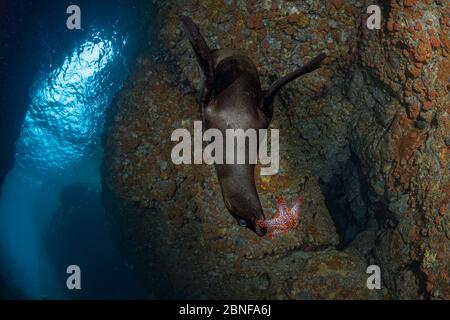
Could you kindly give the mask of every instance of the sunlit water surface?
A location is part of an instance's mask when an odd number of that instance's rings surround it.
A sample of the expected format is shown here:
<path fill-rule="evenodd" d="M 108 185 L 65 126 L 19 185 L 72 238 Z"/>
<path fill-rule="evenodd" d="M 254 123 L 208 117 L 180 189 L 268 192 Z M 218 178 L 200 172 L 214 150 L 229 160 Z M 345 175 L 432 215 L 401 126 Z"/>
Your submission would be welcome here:
<path fill-rule="evenodd" d="M 86 156 L 87 150 L 91 145 L 98 142 L 99 132 L 102 128 L 104 112 L 109 103 L 110 99 L 120 86 L 122 77 L 126 72 L 124 59 L 121 55 L 123 47 L 126 43 L 126 39 L 115 34 L 108 36 L 99 31 L 90 35 L 88 39 L 67 56 L 62 65 L 38 77 L 31 92 L 31 105 L 22 128 L 20 139 L 17 144 L 17 151 L 16 160 L 23 172 L 27 172 L 31 167 L 34 176 L 37 172 L 45 175 L 48 170 L 61 170 L 70 167 Z"/>

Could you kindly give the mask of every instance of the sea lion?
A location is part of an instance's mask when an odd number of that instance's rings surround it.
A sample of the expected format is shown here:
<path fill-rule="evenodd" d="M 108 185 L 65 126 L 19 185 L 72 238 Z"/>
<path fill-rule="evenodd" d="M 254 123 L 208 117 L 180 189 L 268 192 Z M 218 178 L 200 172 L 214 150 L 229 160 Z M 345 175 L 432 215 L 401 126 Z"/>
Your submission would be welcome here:
<path fill-rule="evenodd" d="M 237 50 L 229 49 L 210 50 L 197 25 L 188 16 L 181 16 L 180 19 L 184 30 L 192 46 L 199 64 L 204 74 L 204 82 L 200 104 L 204 127 L 218 129 L 225 135 L 226 129 L 268 129 L 273 113 L 273 102 L 276 95 L 283 86 L 302 75 L 313 71 L 317 69 L 326 56 L 322 53 L 301 68 L 277 80 L 266 90 L 262 90 L 257 69 L 253 62 L 243 53 Z M 255 164 L 215 164 L 225 206 L 240 226 L 248 228 L 260 236 L 264 236 L 268 230 L 261 222 L 265 217 L 258 195 L 254 178 Z"/>

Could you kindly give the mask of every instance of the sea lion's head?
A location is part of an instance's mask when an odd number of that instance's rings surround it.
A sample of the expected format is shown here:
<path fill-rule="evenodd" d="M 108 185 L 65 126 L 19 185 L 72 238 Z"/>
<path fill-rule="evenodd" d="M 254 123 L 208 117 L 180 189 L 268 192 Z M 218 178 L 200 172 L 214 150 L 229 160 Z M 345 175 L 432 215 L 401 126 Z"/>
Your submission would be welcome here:
<path fill-rule="evenodd" d="M 259 199 L 253 199 L 251 194 L 235 194 L 232 196 L 226 196 L 224 197 L 226 208 L 236 221 L 239 226 L 245 228 L 249 229 L 259 236 L 263 236 L 267 233 L 267 228 L 261 227 L 258 225 L 257 221 L 265 220 L 265 216 L 262 209 L 260 204 Z"/>
<path fill-rule="evenodd" d="M 257 223 L 257 221 L 262 221 L 263 219 L 264 218 L 260 219 L 250 218 L 252 219 L 244 218 L 241 218 L 237 219 L 239 226 L 247 228 L 251 230 L 256 234 L 261 237 L 265 235 L 267 232 L 267 228 L 260 227 Z"/>

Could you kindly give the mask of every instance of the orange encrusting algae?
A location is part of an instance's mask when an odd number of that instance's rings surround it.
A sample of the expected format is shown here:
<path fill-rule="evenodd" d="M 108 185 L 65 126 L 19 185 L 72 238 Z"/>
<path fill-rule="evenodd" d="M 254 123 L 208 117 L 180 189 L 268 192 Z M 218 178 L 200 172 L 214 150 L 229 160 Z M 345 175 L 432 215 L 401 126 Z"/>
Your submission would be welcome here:
<path fill-rule="evenodd" d="M 273 219 L 267 220 L 261 220 L 257 221 L 258 226 L 268 229 L 268 236 L 272 239 L 288 232 L 295 229 L 298 223 L 298 211 L 303 199 L 299 196 L 294 206 L 290 209 L 282 196 L 276 196 L 277 207 L 277 211 Z"/>

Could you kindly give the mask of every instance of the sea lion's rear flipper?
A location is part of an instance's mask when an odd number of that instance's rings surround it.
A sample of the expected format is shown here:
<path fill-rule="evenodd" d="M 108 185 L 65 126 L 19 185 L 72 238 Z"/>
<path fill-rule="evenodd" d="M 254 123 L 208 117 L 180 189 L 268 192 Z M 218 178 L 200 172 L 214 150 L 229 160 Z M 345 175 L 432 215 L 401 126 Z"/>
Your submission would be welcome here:
<path fill-rule="evenodd" d="M 210 93 L 213 85 L 214 79 L 214 66 L 213 61 L 210 50 L 203 36 L 202 36 L 198 27 L 192 20 L 192 19 L 186 16 L 181 16 L 180 18 L 184 30 L 189 39 L 190 42 L 196 55 L 197 60 L 204 74 L 205 78 L 205 86 L 203 95 L 202 100 L 208 99 Z"/>
<path fill-rule="evenodd" d="M 311 72 L 319 68 L 322 62 L 326 57 L 325 53 L 321 53 L 309 62 L 300 68 L 275 81 L 264 94 L 264 100 L 262 108 L 264 113 L 267 117 L 271 118 L 273 113 L 273 102 L 276 95 L 282 87 L 290 82 L 303 75 Z"/>

